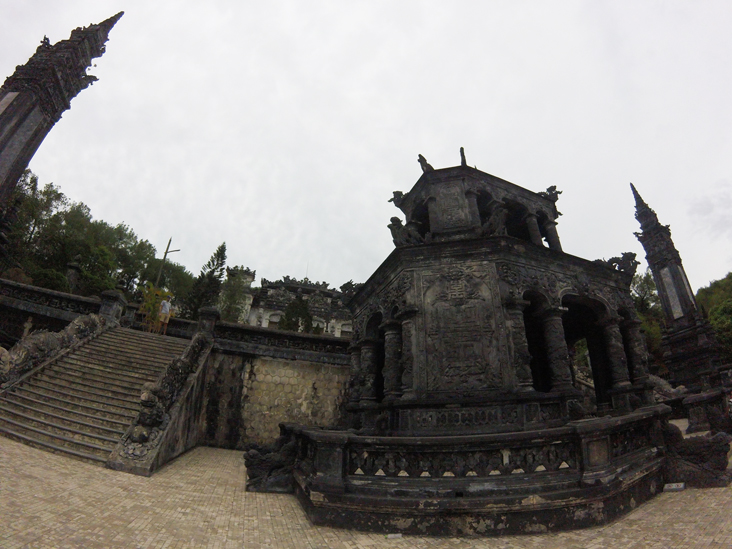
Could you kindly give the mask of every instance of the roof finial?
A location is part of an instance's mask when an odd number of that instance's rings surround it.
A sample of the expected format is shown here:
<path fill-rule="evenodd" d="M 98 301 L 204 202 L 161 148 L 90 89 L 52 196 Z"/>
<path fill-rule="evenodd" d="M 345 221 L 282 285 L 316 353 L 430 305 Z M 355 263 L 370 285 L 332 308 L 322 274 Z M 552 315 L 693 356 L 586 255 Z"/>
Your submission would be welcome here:
<path fill-rule="evenodd" d="M 462 166 L 467 166 L 467 164 L 464 149 L 463 147 L 460 147 L 461 165 Z"/>

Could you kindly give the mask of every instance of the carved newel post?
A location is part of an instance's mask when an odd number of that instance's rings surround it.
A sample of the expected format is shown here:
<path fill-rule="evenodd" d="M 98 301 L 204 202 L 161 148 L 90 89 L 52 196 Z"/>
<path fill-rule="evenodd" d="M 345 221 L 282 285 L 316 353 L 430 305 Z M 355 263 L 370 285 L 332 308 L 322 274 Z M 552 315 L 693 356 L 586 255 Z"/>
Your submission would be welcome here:
<path fill-rule="evenodd" d="M 510 299 L 506 304 L 506 308 L 509 318 L 511 337 L 513 345 L 513 362 L 519 390 L 524 391 L 529 391 L 533 390 L 533 378 L 530 367 L 531 356 L 529 350 L 524 321 L 523 312 L 531 303 L 528 301 L 517 299 Z"/>
<path fill-rule="evenodd" d="M 402 342 L 401 323 L 395 320 L 391 320 L 383 323 L 379 328 L 384 330 L 384 365 L 383 369 L 384 385 L 384 399 L 390 401 L 396 400 L 401 395 L 401 379 L 402 375 L 400 359 L 401 359 Z"/>
<path fill-rule="evenodd" d="M 207 306 L 199 309 L 199 317 L 196 331 L 207 333 L 213 335 L 216 323 L 220 318 L 220 312 L 218 308 L 214 306 Z"/>
<path fill-rule="evenodd" d="M 350 363 L 351 367 L 350 372 L 350 387 L 349 402 L 358 402 L 361 396 L 362 375 L 361 368 L 361 347 L 357 344 L 352 344 L 348 350 L 350 357 Z"/>
<path fill-rule="evenodd" d="M 360 402 L 376 402 L 376 392 L 375 381 L 377 365 L 377 349 L 379 342 L 375 339 L 365 339 L 360 342 L 361 348 L 360 366 L 363 380 L 361 387 L 361 393 Z"/>
<path fill-rule="evenodd" d="M 542 321 L 545 342 L 552 381 L 552 391 L 557 392 L 572 389 L 571 361 L 569 354 L 562 322 L 562 316 L 568 309 L 561 307 L 552 307 L 542 310 L 539 314 Z"/>
<path fill-rule="evenodd" d="M 118 322 L 127 304 L 126 300 L 123 294 L 116 290 L 104 290 L 101 295 L 101 300 L 102 300 L 99 312 L 100 315 L 107 318 Z"/>

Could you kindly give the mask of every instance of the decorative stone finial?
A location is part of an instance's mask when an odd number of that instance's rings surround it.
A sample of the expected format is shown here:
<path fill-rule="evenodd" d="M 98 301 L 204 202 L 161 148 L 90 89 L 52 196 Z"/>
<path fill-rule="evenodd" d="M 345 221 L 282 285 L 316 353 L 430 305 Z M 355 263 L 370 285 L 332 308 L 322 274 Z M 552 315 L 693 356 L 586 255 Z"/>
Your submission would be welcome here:
<path fill-rule="evenodd" d="M 463 147 L 460 147 L 461 165 L 462 166 L 467 166 L 467 164 L 464 149 Z"/>
<path fill-rule="evenodd" d="M 424 173 L 431 171 L 434 171 L 434 169 L 426 160 L 420 153 L 418 156 L 418 161 Z"/>

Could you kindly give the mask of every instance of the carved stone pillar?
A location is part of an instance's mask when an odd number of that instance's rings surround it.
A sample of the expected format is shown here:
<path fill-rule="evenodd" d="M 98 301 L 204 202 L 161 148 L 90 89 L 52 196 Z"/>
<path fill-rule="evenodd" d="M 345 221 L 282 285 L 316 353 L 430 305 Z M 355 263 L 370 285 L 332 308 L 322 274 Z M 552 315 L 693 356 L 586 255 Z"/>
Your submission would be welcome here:
<path fill-rule="evenodd" d="M 403 311 L 398 317 L 401 322 L 401 339 L 402 343 L 401 356 L 401 386 L 402 400 L 409 400 L 416 398 L 413 380 L 414 355 L 413 351 L 415 330 L 414 319 L 417 309 L 411 308 Z"/>
<path fill-rule="evenodd" d="M 560 241 L 556 227 L 557 223 L 550 220 L 544 221 L 544 229 L 547 235 L 547 241 L 549 245 L 549 248 L 553 250 L 562 251 L 562 247 Z"/>
<path fill-rule="evenodd" d="M 104 290 L 101 295 L 101 303 L 99 313 L 102 316 L 114 321 L 119 321 L 126 306 L 127 302 L 123 294 L 116 290 Z"/>
<path fill-rule="evenodd" d="M 648 368 L 648 357 L 647 352 L 640 327 L 642 322 L 637 319 L 630 319 L 623 322 L 628 341 L 627 347 L 630 355 L 628 358 L 632 369 L 632 378 L 635 383 L 642 383 L 647 381 L 649 375 Z"/>
<path fill-rule="evenodd" d="M 395 320 L 390 320 L 382 324 L 379 328 L 384 330 L 384 365 L 383 369 L 384 385 L 384 399 L 390 401 L 397 399 L 401 393 L 401 386 L 402 368 L 400 360 L 401 358 L 402 342 L 401 323 Z"/>
<path fill-rule="evenodd" d="M 362 373 L 362 380 L 360 400 L 376 402 L 376 390 L 375 383 L 377 363 L 377 353 L 378 341 L 374 339 L 363 339 L 361 344 L 360 369 Z"/>
<path fill-rule="evenodd" d="M 528 345 L 525 328 L 523 312 L 531 302 L 518 299 L 511 299 L 506 304 L 506 308 L 509 318 L 511 337 L 513 345 L 513 363 L 519 390 L 524 391 L 529 391 L 533 390 L 533 378 L 530 366 L 531 357 Z"/>
<path fill-rule="evenodd" d="M 538 222 L 536 215 L 532 213 L 528 213 L 525 218 L 526 225 L 529 232 L 530 238 L 532 243 L 539 246 L 544 246 Z"/>
<path fill-rule="evenodd" d="M 571 370 L 571 362 L 565 337 L 562 321 L 562 315 L 568 310 L 563 307 L 552 307 L 543 310 L 539 314 L 542 321 L 545 342 L 552 381 L 552 391 L 557 392 L 573 388 Z"/>
<path fill-rule="evenodd" d="M 613 388 L 630 386 L 628 366 L 619 325 L 620 317 L 613 317 L 606 321 L 603 327 L 607 356 L 610 364 L 612 383 Z"/>
<path fill-rule="evenodd" d="M 348 350 L 350 355 L 350 365 L 351 363 L 349 389 L 350 389 L 349 398 L 349 402 L 358 402 L 361 395 L 362 376 L 361 365 L 361 349 L 359 345 L 351 345 Z"/>

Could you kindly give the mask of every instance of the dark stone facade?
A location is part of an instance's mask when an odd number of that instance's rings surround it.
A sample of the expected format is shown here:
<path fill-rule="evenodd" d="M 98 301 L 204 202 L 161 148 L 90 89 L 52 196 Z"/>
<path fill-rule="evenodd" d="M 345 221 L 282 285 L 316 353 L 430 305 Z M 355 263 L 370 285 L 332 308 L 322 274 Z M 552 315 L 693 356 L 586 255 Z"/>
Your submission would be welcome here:
<path fill-rule="evenodd" d="M 287 428 L 298 449 L 293 468 L 295 490 L 310 518 L 317 523 L 405 533 L 458 534 L 490 534 L 543 531 L 602 524 L 654 495 L 661 487 L 665 448 L 662 426 L 671 409 L 655 403 L 648 379 L 647 354 L 629 288 L 637 264 L 632 253 L 606 261 L 589 261 L 564 253 L 556 230 L 558 189 L 535 193 L 465 165 L 435 170 L 420 156 L 423 174 L 410 193 L 395 192 L 391 201 L 405 214 L 406 222 L 393 217 L 389 226 L 396 248 L 348 303 L 354 316 L 349 399 L 345 421 L 351 430 L 316 430 L 293 426 Z M 596 406 L 585 406 L 569 353 L 583 339 L 589 351 Z"/>

